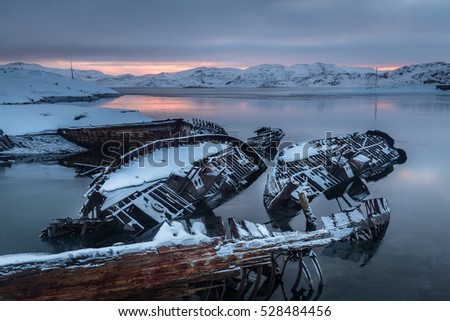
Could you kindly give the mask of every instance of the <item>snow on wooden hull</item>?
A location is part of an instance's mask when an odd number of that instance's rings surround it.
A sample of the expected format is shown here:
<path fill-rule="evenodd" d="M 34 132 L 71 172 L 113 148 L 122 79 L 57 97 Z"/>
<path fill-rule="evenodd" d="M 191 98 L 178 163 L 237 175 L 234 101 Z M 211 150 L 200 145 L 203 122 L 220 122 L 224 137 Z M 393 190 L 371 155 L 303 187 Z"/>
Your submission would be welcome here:
<path fill-rule="evenodd" d="M 140 147 L 154 140 L 169 138 L 179 136 L 186 136 L 190 132 L 192 125 L 181 119 L 169 119 L 165 120 L 156 120 L 149 122 L 109 125 L 99 126 L 60 128 L 56 132 L 66 139 L 78 145 L 91 150 L 106 151 L 110 148 L 114 147 L 120 151 L 125 150 L 127 151 L 134 148 Z"/>
<path fill-rule="evenodd" d="M 271 160 L 275 157 L 279 144 L 281 140 L 284 136 L 284 131 L 278 128 L 262 127 L 253 132 L 257 135 L 247 139 L 246 143 L 252 147 L 259 152 L 259 153 L 264 159 Z"/>
<path fill-rule="evenodd" d="M 67 234 L 67 231 L 77 230 L 84 234 L 107 226 L 118 231 L 126 231 L 132 234 L 137 234 L 163 222 L 191 216 L 204 209 L 213 209 L 249 185 L 266 170 L 266 165 L 257 153 L 250 146 L 235 138 L 225 135 L 203 135 L 159 140 L 127 153 L 107 167 L 101 175 L 95 179 L 86 195 L 88 199 L 80 211 L 80 218 L 75 221 L 60 220 L 43 231 L 44 238 Z"/>
<path fill-rule="evenodd" d="M 227 133 L 223 127 L 216 123 L 210 121 L 199 119 L 193 118 L 191 124 L 192 122 L 192 126 L 191 133 L 194 135 L 217 134 L 218 135 L 227 135 Z"/>
<path fill-rule="evenodd" d="M 115 158 L 131 150 L 142 146 L 152 141 L 169 138 L 186 136 L 192 133 L 194 125 L 182 119 L 168 119 L 164 120 L 145 121 L 134 123 L 113 124 L 81 126 L 63 127 L 46 131 L 42 133 L 7 136 L 0 130 L 0 153 L 16 155 L 19 154 L 32 154 L 36 155 L 45 154 L 64 154 L 79 153 L 88 150 L 96 153 L 98 158 L 106 157 L 110 160 Z M 75 117 L 83 118 L 87 115 L 81 114 Z"/>
<path fill-rule="evenodd" d="M 275 159 L 275 165 L 269 172 L 264 194 L 264 203 L 267 209 L 273 209 L 294 206 L 298 205 L 298 195 L 303 192 L 311 200 L 321 194 L 326 193 L 340 186 L 345 185 L 358 177 L 368 179 L 377 179 L 392 170 L 393 165 L 406 161 L 406 153 L 402 150 L 395 148 L 393 139 L 383 132 L 375 131 L 369 131 L 365 133 L 357 133 L 292 145 L 282 150 Z"/>
<path fill-rule="evenodd" d="M 264 225 L 247 221 L 238 222 L 229 218 L 229 230 L 225 231 L 222 220 L 217 218 L 217 230 L 221 231 L 220 235 L 215 237 L 206 236 L 204 226 L 200 221 L 184 225 L 180 222 L 164 223 L 151 242 L 72 251 L 51 255 L 30 254 L 6 256 L 0 259 L 0 300 L 163 300 L 169 300 L 193 295 L 207 289 L 207 293 L 220 287 L 220 292 L 213 299 L 223 299 L 226 293 L 228 299 L 268 299 L 279 285 L 283 286 L 283 275 L 287 262 L 294 262 L 298 269 L 296 282 L 290 286 L 299 293 L 312 290 L 312 273 L 315 273 L 319 290 L 323 287 L 322 270 L 312 249 L 326 246 L 338 241 L 355 240 L 378 229 L 390 215 L 385 200 L 372 200 L 369 206 L 368 217 L 364 218 L 358 207 L 334 214 L 327 218 L 326 228 L 307 232 L 294 231 L 288 232 L 270 232 Z M 307 282 L 306 289 L 299 290 L 301 274 Z M 309 259 L 314 267 L 311 273 L 305 263 Z M 276 261 L 281 257 L 286 257 L 283 262 Z M 255 278 L 250 279 L 249 274 L 254 274 Z"/>
<path fill-rule="evenodd" d="M 160 246 L 154 247 L 150 244 L 144 249 L 126 251 L 124 246 L 71 253 L 64 253 L 44 261 L 30 262 L 18 264 L 10 264 L 0 267 L 0 300 L 100 300 L 153 299 L 172 299 L 189 293 L 183 291 L 183 287 L 191 283 L 200 282 L 210 282 L 228 278 L 238 278 L 242 268 L 253 266 L 271 266 L 272 256 L 289 249 L 301 250 L 319 246 L 329 243 L 329 239 L 323 237 L 326 231 L 316 231 L 308 233 L 291 233 L 287 235 L 270 236 L 263 239 L 257 238 L 250 240 L 224 240 L 220 238 L 214 238 L 198 244 Z"/>

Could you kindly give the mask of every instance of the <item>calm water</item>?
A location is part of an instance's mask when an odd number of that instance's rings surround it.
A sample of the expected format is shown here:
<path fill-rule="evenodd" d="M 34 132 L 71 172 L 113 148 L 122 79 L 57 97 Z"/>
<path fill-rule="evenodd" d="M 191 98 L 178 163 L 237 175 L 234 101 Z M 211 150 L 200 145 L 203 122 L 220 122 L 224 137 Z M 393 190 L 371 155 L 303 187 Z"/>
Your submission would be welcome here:
<path fill-rule="evenodd" d="M 449 156 L 450 152 L 450 96 L 427 95 L 345 96 L 265 97 L 250 95 L 246 98 L 244 91 L 237 96 L 215 95 L 176 97 L 181 91 L 174 91 L 164 97 L 143 95 L 123 96 L 117 99 L 97 102 L 91 105 L 113 108 L 137 109 L 156 119 L 179 117 L 188 118 L 202 118 L 222 124 L 230 135 L 244 139 L 260 126 L 280 127 L 286 132 L 285 141 L 298 141 L 324 137 L 326 131 L 332 131 L 335 135 L 376 128 L 388 132 L 396 141 L 396 146 L 407 150 L 408 160 L 405 164 L 396 166 L 394 172 L 380 181 L 368 184 L 372 197 L 383 196 L 387 198 L 392 210 L 391 222 L 385 237 L 376 249 L 369 251 L 372 257 L 363 267 L 354 254 L 343 258 L 329 256 L 320 249 L 316 251 L 324 273 L 325 285 L 320 300 L 450 300 L 450 196 L 448 192 L 450 188 Z M 53 218 L 75 216 L 83 201 L 82 197 L 91 179 L 75 177 L 74 170 L 54 163 L 20 163 L 9 168 L 0 168 L 0 254 L 23 252 L 54 252 L 56 249 L 39 240 L 39 231 Z M 215 210 L 216 214 L 225 217 L 245 218 L 257 222 L 266 222 L 270 220 L 263 206 L 262 197 L 266 177 L 263 175 L 247 190 Z M 311 204 L 318 215 L 325 215 L 338 210 L 336 202 L 318 198 Z M 299 218 L 291 220 L 291 226 L 301 228 Z"/>

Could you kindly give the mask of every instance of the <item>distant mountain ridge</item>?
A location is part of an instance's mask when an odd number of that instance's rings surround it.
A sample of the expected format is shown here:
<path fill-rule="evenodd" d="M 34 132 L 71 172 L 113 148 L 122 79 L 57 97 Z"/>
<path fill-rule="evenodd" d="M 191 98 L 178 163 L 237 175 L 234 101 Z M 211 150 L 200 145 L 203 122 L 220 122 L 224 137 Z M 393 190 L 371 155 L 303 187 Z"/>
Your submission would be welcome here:
<path fill-rule="evenodd" d="M 381 86 L 397 86 L 418 85 L 435 83 L 450 84 L 450 64 L 443 62 L 433 62 L 406 66 L 391 71 L 377 71 L 371 68 L 337 66 L 333 64 L 316 63 L 312 64 L 298 64 L 290 66 L 286 66 L 275 64 L 269 64 L 253 66 L 243 70 L 234 68 L 201 67 L 179 72 L 154 74 L 140 76 L 128 75 L 111 76 L 95 70 L 75 70 L 76 77 L 82 80 L 93 82 L 101 86 L 114 87 L 136 87 L 169 88 L 197 87 L 204 88 L 216 87 L 245 88 L 310 87 L 372 87 L 376 85 Z M 33 64 L 15 63 L 1 66 L 0 70 L 6 66 L 27 69 L 46 71 L 70 77 L 71 69 L 62 69 L 48 68 Z"/>

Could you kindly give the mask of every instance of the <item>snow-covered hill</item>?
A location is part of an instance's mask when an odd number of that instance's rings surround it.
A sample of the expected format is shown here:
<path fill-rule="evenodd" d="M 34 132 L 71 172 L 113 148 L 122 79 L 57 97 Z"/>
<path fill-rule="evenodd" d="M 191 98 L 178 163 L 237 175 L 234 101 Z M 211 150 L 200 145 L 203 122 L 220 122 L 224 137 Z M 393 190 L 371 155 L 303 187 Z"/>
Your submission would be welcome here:
<path fill-rule="evenodd" d="M 69 77 L 64 74 L 64 70 L 43 67 L 39 65 L 17 63 L 0 66 L 0 104 L 17 104 L 43 102 L 56 102 L 67 101 L 88 100 L 104 96 L 118 95 L 115 91 L 92 82 L 83 81 L 79 79 L 73 79 Z M 88 75 L 98 75 L 100 73 L 91 71 Z"/>
<path fill-rule="evenodd" d="M 321 63 L 307 64 L 298 64 L 290 66 L 271 64 L 253 66 L 246 69 L 228 68 L 202 67 L 174 73 L 165 73 L 136 76 L 130 74 L 115 76 L 107 75 L 95 70 L 84 71 L 75 69 L 76 76 L 81 80 L 93 82 L 99 85 L 109 87 L 141 87 L 164 88 L 203 87 L 260 88 L 268 88 L 285 87 L 289 88 L 308 87 L 374 87 L 378 82 L 378 86 L 414 86 L 433 83 L 439 83 L 450 84 L 450 63 L 434 62 L 401 67 L 393 71 L 377 72 L 372 68 L 347 67 Z M 70 77 L 71 69 L 57 69 L 47 68 L 37 65 L 19 63 L 0 66 L 0 72 L 5 68 L 17 68 L 28 69 L 34 72 L 50 72 Z"/>
<path fill-rule="evenodd" d="M 402 67 L 388 73 L 381 74 L 381 76 L 395 83 L 406 85 L 411 85 L 433 83 L 446 84 L 450 84 L 450 64 L 443 62 L 433 62 L 435 63 L 430 63 L 411 65 Z"/>
<path fill-rule="evenodd" d="M 130 75 L 110 76 L 95 81 L 99 84 L 111 87 L 152 87 L 156 88 L 169 87 L 242 87 L 246 88 L 295 87 L 372 87 L 376 85 L 378 76 L 378 86 L 393 86 L 420 85 L 430 83 L 450 83 L 450 64 L 442 62 L 435 62 L 402 67 L 393 71 L 377 73 L 375 69 L 369 68 L 344 67 L 331 64 L 316 63 L 312 64 L 299 64 L 291 66 L 275 65 L 262 65 L 250 67 L 244 70 L 229 68 L 212 68 L 202 67 L 175 73 L 163 73 L 155 75 L 134 76 Z"/>

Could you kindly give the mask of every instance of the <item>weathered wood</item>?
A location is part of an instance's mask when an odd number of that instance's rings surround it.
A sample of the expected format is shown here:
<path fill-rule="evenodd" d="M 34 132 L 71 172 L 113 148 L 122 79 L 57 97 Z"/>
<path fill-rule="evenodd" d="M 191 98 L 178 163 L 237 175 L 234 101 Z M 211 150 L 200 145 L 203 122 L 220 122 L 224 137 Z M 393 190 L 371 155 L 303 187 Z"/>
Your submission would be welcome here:
<path fill-rule="evenodd" d="M 0 300 L 100 300 L 149 299 L 170 299 L 193 294 L 202 283 L 209 282 L 211 288 L 218 287 L 225 278 L 244 278 L 245 273 L 252 271 L 257 272 L 257 281 L 252 285 L 257 288 L 263 271 L 268 268 L 273 269 L 270 273 L 266 271 L 264 275 L 269 278 L 267 282 L 268 289 L 273 289 L 275 275 L 274 257 L 296 253 L 312 253 L 310 249 L 328 245 L 335 241 L 364 238 L 377 239 L 382 237 L 389 222 L 390 211 L 385 199 L 365 200 L 367 219 L 358 208 L 353 208 L 322 218 L 325 229 L 302 232 L 269 232 L 264 225 L 247 222 L 236 222 L 233 218 L 229 219 L 231 238 L 226 238 L 223 231 L 218 237 L 208 237 L 202 233 L 198 234 L 199 229 L 185 231 L 182 223 L 173 222 L 162 230 L 162 239 L 156 234 L 154 241 L 150 242 L 95 249 L 87 249 L 46 256 L 12 257 L 0 261 Z M 190 246 L 184 241 L 179 241 L 181 245 L 166 245 L 171 232 L 175 238 L 181 233 L 182 240 L 192 240 Z M 320 279 L 322 274 L 317 259 L 309 254 Z M 246 293 L 253 297 L 257 290 L 253 289 Z M 220 219 L 219 229 L 224 229 Z M 177 225 L 181 230 L 175 230 Z"/>
<path fill-rule="evenodd" d="M 119 254 L 125 247 L 113 247 L 109 252 L 96 255 L 96 250 L 92 250 L 91 255 L 74 253 L 66 256 L 62 259 L 47 260 L 0 266 L 0 300 L 119 300 L 140 298 L 169 299 L 173 293 L 162 291 L 178 285 L 203 281 L 216 281 L 240 272 L 240 268 L 250 267 L 263 264 L 271 264 L 272 255 L 292 249 L 300 250 L 329 244 L 328 232 L 320 230 L 312 232 L 296 232 L 282 233 L 263 239 L 224 241 L 220 238 L 214 238 L 209 242 L 196 245 L 170 246 Z M 189 293 L 189 289 L 185 288 L 180 294 Z M 154 289 L 159 289 L 162 293 L 156 293 Z"/>
<path fill-rule="evenodd" d="M 14 147 L 14 144 L 7 135 L 4 134 L 3 130 L 0 129 L 0 151 L 5 151 L 10 149 Z"/>
<path fill-rule="evenodd" d="M 236 239 L 246 239 L 250 238 L 251 234 L 239 223 L 233 218 L 229 218 L 230 232 L 232 237 Z"/>
<path fill-rule="evenodd" d="M 93 227 L 92 231 L 98 231 L 101 227 L 137 234 L 164 221 L 187 217 L 194 215 L 204 207 L 212 209 L 218 206 L 255 181 L 265 170 L 266 166 L 257 153 L 243 142 L 236 138 L 223 135 L 201 135 L 157 140 L 124 154 L 104 168 L 101 175 L 95 178 L 86 194 L 87 199 L 80 211 L 80 221 L 90 218 L 98 219 L 100 224 Z M 145 182 L 131 188 L 126 185 L 111 192 L 101 190 L 114 173 L 131 162 L 143 157 L 150 155 L 157 150 L 168 150 L 175 147 L 195 148 L 201 143 L 219 143 L 227 147 L 213 154 L 205 153 L 203 158 L 191 163 L 183 164 L 183 172 L 177 169 L 163 177 Z M 43 232 L 42 236 L 51 238 L 73 230 L 78 230 L 79 222 L 74 227 L 69 224 L 59 224 L 60 231 Z M 152 171 L 157 172 L 158 168 L 147 164 L 139 169 L 143 172 Z M 170 161 L 177 162 L 177 156 L 173 155 Z"/>
<path fill-rule="evenodd" d="M 316 217 L 312 211 L 310 204 L 305 192 L 300 192 L 298 196 L 299 198 L 299 202 L 302 208 L 306 221 L 306 229 L 307 231 L 314 230 L 317 228 L 317 222 L 316 224 L 317 219 Z"/>
<path fill-rule="evenodd" d="M 295 144 L 287 147 L 280 152 L 275 160 L 276 165 L 269 173 L 264 193 L 264 204 L 268 210 L 287 207 L 299 207 L 298 197 L 300 192 L 304 192 L 310 202 L 319 195 L 332 193 L 347 185 L 356 178 L 363 178 L 367 180 L 375 180 L 389 174 L 394 165 L 403 163 L 407 160 L 406 152 L 401 149 L 394 147 L 394 139 L 384 132 L 378 131 L 368 131 L 364 133 L 356 133 Z"/>
<path fill-rule="evenodd" d="M 168 138 L 185 136 L 190 133 L 191 125 L 185 122 L 181 119 L 169 119 L 171 120 L 116 125 L 100 126 L 69 128 L 62 128 L 58 129 L 58 134 L 70 141 L 76 144 L 92 150 L 100 150 L 104 144 L 115 144 L 114 147 L 129 150 L 143 145 L 155 140 Z"/>
<path fill-rule="evenodd" d="M 195 117 L 192 121 L 193 128 L 192 128 L 196 133 L 201 134 L 214 134 L 227 135 L 227 134 L 224 128 L 218 124 L 217 124 L 213 122 L 200 119 L 195 119 Z"/>
<path fill-rule="evenodd" d="M 218 236 L 223 237 L 227 236 L 226 235 L 226 230 L 223 222 L 222 217 L 218 216 L 217 218 L 216 216 L 216 220 L 217 232 Z"/>
<path fill-rule="evenodd" d="M 262 233 L 259 230 L 256 224 L 252 222 L 245 220 L 243 220 L 242 223 L 242 227 L 249 233 L 251 237 L 255 238 L 259 238 L 263 237 Z"/>

